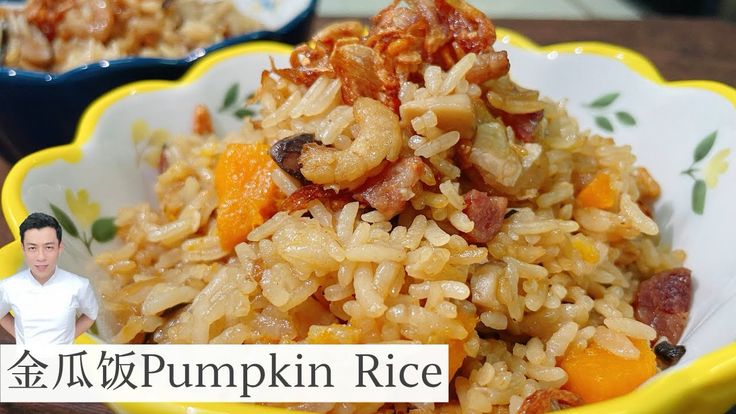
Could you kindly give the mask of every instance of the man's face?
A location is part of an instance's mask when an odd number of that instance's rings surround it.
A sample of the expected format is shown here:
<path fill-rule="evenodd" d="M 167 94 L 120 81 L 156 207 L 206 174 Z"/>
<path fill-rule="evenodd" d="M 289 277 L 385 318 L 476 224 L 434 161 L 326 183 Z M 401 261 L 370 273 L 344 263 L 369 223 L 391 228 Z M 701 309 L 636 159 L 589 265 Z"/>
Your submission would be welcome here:
<path fill-rule="evenodd" d="M 61 244 L 57 238 L 56 232 L 51 226 L 39 229 L 31 229 L 26 231 L 24 237 L 23 248 L 27 264 L 34 276 L 43 279 L 50 277 L 55 270 L 57 261 L 62 248 Z"/>

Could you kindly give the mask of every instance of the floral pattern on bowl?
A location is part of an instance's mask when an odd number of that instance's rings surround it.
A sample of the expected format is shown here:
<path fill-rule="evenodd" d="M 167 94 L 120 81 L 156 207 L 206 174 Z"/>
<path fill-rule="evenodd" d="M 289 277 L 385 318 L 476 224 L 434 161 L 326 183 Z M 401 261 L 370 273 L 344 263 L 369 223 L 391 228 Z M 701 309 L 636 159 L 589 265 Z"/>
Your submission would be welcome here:
<path fill-rule="evenodd" d="M 696 284 L 690 320 L 683 339 L 688 351 L 676 368 L 667 370 L 636 391 L 624 397 L 573 410 L 578 413 L 666 412 L 689 413 L 695 407 L 719 413 L 734 403 L 733 386 L 736 381 L 736 335 L 730 319 L 736 310 L 736 258 L 729 250 L 736 242 L 731 216 L 736 199 L 736 172 L 728 166 L 736 137 L 736 91 L 724 85 L 705 81 L 665 83 L 648 61 L 630 50 L 598 43 L 576 43 L 539 47 L 517 33 L 499 29 L 497 48 L 509 50 L 512 76 L 517 82 L 555 100 L 563 101 L 582 127 L 607 135 L 609 123 L 618 143 L 631 146 L 639 161 L 660 183 L 663 195 L 654 208 L 664 243 L 688 252 L 687 265 L 694 270 Z M 13 230 L 29 211 L 50 211 L 50 204 L 69 206 L 75 219 L 88 225 L 91 218 L 114 216 L 119 207 L 142 201 L 154 202 L 152 183 L 157 173 L 156 154 L 144 154 L 142 144 L 153 140 L 164 141 L 169 134 L 188 132 L 195 105 L 205 105 L 211 110 L 215 132 L 221 136 L 240 127 L 240 109 L 255 110 L 247 105 L 247 97 L 258 85 L 262 68 L 268 67 L 271 55 L 279 66 L 287 62 L 289 47 L 265 42 L 231 48 L 204 58 L 179 82 L 149 81 L 132 84 L 101 97 L 86 113 L 73 145 L 44 150 L 18 163 L 9 176 L 3 189 L 3 212 Z M 115 240 L 100 242 L 92 233 L 95 241 L 87 246 L 83 239 L 71 239 L 60 264 L 65 268 L 95 278 L 97 271 L 87 251 L 96 253 Z M 18 266 L 20 251 L 16 242 L 0 250 L 0 263 L 14 263 L 0 266 L 0 275 L 10 275 Z M 214 412 L 256 413 L 258 409 L 243 404 L 193 405 Z M 116 404 L 117 410 L 131 412 L 163 411 L 163 407 L 147 404 Z M 174 412 L 186 412 L 186 405 L 165 405 Z M 604 116 L 609 120 L 603 124 L 595 118 Z"/>
<path fill-rule="evenodd" d="M 709 154 L 715 143 L 717 137 L 718 131 L 714 131 L 701 140 L 695 148 L 693 155 L 693 160 L 689 167 L 680 173 L 686 175 L 694 180 L 692 192 L 692 210 L 697 214 L 703 215 L 705 208 L 706 194 L 707 188 L 714 189 L 717 185 L 720 176 L 728 170 L 728 160 L 731 150 L 730 148 L 723 148 L 710 158 L 702 169 L 700 164 Z"/>
<path fill-rule="evenodd" d="M 92 256 L 91 246 L 93 242 L 104 243 L 111 241 L 115 236 L 117 229 L 114 223 L 114 217 L 99 217 L 100 208 L 99 203 L 89 200 L 89 195 L 87 189 L 80 189 L 75 194 L 72 190 L 67 188 L 64 192 L 67 206 L 72 214 L 72 218 L 63 209 L 51 203 L 49 205 L 52 215 L 58 220 L 66 235 L 81 241 L 90 256 Z"/>
<path fill-rule="evenodd" d="M 605 132 L 611 133 L 614 132 L 614 127 L 609 117 L 613 114 L 620 125 L 627 126 L 636 126 L 636 119 L 628 112 L 621 110 L 616 111 L 612 113 L 610 111 L 611 104 L 620 96 L 620 92 L 612 92 L 599 97 L 587 105 L 594 114 L 594 119 L 597 126 Z"/>

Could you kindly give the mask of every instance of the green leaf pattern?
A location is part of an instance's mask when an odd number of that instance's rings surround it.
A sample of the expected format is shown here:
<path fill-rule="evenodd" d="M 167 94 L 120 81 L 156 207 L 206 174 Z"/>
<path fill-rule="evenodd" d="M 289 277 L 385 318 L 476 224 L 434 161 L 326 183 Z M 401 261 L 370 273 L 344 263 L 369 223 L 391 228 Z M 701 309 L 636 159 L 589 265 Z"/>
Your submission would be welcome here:
<path fill-rule="evenodd" d="M 219 111 L 220 112 L 230 108 L 235 102 L 239 94 L 239 83 L 233 83 L 228 89 L 224 97 L 222 105 Z"/>
<path fill-rule="evenodd" d="M 236 82 L 229 87 L 224 95 L 222 105 L 218 112 L 225 112 L 230 113 L 234 118 L 242 119 L 247 116 L 253 116 L 256 112 L 245 103 L 255 96 L 253 92 L 246 93 L 245 96 L 239 99 L 240 93 L 240 85 Z M 241 102 L 241 105 L 236 105 L 237 102 Z"/>
<path fill-rule="evenodd" d="M 705 180 L 698 164 L 708 156 L 715 144 L 717 136 L 717 131 L 713 131 L 700 140 L 694 150 L 692 165 L 680 173 L 693 179 L 693 184 L 691 196 L 691 206 L 694 213 L 700 215 L 704 214 L 708 186 L 714 187 L 717 180 L 717 175 L 723 172 L 728 167 L 724 157 L 728 155 L 721 154 L 720 160 L 714 160 L 720 156 L 713 156 L 711 162 L 705 167 Z M 637 125 L 636 118 L 628 111 L 613 109 L 614 104 L 620 96 L 620 92 L 610 92 L 600 96 L 584 106 L 588 107 L 592 113 L 595 124 L 599 129 L 611 133 L 615 131 L 615 124 L 627 127 L 633 127 Z M 711 168 L 711 164 L 721 166 Z M 711 173 L 714 169 L 717 173 Z M 720 152 L 727 152 L 727 149 Z"/>
<path fill-rule="evenodd" d="M 613 126 L 609 120 L 606 117 L 602 116 L 598 116 L 594 118 L 596 123 L 600 128 L 609 132 L 613 132 Z"/>
<path fill-rule="evenodd" d="M 700 161 L 706 157 L 712 148 L 715 142 L 717 135 L 717 131 L 714 131 L 700 141 L 696 147 L 694 153 L 694 164 Z"/>
<path fill-rule="evenodd" d="M 89 229 L 80 228 L 75 222 L 73 218 L 57 205 L 49 202 L 49 206 L 53 215 L 59 222 L 66 236 L 80 240 L 85 247 L 88 253 L 92 256 L 92 251 L 91 247 L 93 242 L 103 243 L 108 242 L 114 238 L 117 232 L 117 226 L 115 225 L 113 217 L 99 217 L 94 221 Z M 71 212 L 71 207 L 67 206 Z M 80 219 L 75 221 L 79 223 Z"/>
<path fill-rule="evenodd" d="M 623 111 L 619 111 L 615 113 L 615 115 L 618 121 L 622 124 L 628 126 L 634 126 L 636 125 L 636 121 L 634 117 L 630 114 L 627 112 Z"/>
<path fill-rule="evenodd" d="M 695 213 L 701 215 L 703 214 L 705 206 L 705 201 L 707 188 L 704 181 L 700 179 L 695 181 L 692 192 L 692 208 Z"/>
<path fill-rule="evenodd" d="M 236 117 L 241 119 L 247 116 L 252 116 L 254 115 L 254 111 L 248 108 L 239 108 L 232 114 Z"/>
<path fill-rule="evenodd" d="M 613 92 L 602 95 L 591 102 L 585 105 L 587 107 L 595 113 L 593 115 L 595 123 L 600 129 L 610 133 L 614 132 L 615 128 L 613 119 L 623 126 L 632 127 L 637 124 L 635 117 L 629 112 L 620 110 L 613 112 L 612 117 L 609 111 L 611 106 L 619 98 L 620 94 L 619 92 Z"/>
<path fill-rule="evenodd" d="M 112 240 L 117 232 L 117 228 L 114 223 L 114 218 L 106 217 L 104 218 L 100 218 L 95 221 L 92 226 L 91 232 L 94 239 L 95 240 L 102 243 Z"/>
<path fill-rule="evenodd" d="M 713 156 L 705 168 L 701 168 L 699 164 L 702 161 L 710 154 L 715 144 L 718 135 L 716 130 L 705 136 L 696 146 L 693 153 L 693 161 L 689 167 L 680 173 L 692 178 L 694 182 L 691 195 L 691 205 L 694 213 L 700 215 L 704 214 L 708 184 L 713 188 L 716 184 L 718 174 L 725 172 L 727 165 L 724 157 L 728 155 L 722 154 Z M 723 168 L 715 173 L 715 178 L 712 183 L 706 184 L 706 180 L 713 178 L 709 174 L 711 164 L 719 161 L 723 163 Z M 729 150 L 725 149 L 720 152 L 728 154 Z M 703 177 L 707 178 L 704 181 Z"/>
<path fill-rule="evenodd" d="M 614 92 L 615 93 L 610 93 L 602 96 L 598 98 L 589 104 L 590 107 L 595 108 L 603 108 L 607 107 L 615 101 L 619 97 L 620 93 Z"/>
<path fill-rule="evenodd" d="M 50 204 L 50 207 L 54 216 L 58 221 L 64 231 L 70 236 L 75 238 L 79 238 L 79 233 L 72 219 L 62 210 L 54 204 Z"/>

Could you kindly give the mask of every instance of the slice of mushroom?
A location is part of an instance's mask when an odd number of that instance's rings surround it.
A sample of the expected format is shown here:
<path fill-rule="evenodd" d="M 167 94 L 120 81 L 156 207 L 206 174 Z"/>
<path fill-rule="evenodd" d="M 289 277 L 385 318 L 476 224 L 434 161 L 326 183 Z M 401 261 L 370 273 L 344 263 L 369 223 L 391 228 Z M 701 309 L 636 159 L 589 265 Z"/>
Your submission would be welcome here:
<path fill-rule="evenodd" d="M 300 171 L 299 158 L 302 152 L 304 145 L 315 141 L 315 136 L 311 133 L 302 133 L 287 137 L 278 141 L 272 145 L 269 152 L 272 158 L 279 166 L 283 170 L 290 175 L 304 183 L 308 182 Z"/>

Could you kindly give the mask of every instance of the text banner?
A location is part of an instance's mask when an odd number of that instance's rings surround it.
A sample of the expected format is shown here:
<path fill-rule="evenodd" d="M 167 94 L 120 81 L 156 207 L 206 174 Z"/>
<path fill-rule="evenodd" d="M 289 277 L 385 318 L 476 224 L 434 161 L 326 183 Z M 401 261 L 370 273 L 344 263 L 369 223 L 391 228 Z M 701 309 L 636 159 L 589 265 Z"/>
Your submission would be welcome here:
<path fill-rule="evenodd" d="M 414 345 L 410 344 L 370 345 L 295 345 L 71 345 L 28 348 L 12 345 L 0 345 L 0 402 L 361 402 L 446 402 L 448 398 L 448 345 Z"/>

